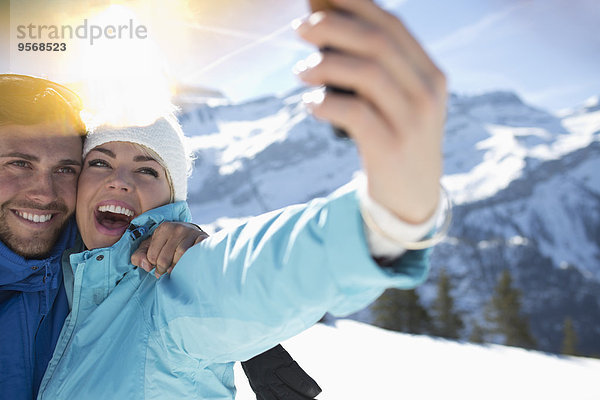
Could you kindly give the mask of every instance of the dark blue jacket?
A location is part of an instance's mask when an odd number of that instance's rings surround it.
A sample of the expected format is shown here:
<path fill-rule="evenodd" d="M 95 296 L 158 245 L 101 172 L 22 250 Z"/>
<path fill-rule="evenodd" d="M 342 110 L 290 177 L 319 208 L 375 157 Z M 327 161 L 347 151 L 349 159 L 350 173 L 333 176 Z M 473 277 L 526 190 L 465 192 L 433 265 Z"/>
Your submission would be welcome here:
<path fill-rule="evenodd" d="M 77 232 L 75 221 L 71 219 L 48 258 L 40 260 L 27 260 L 11 251 L 4 243 L 0 242 L 0 399 L 21 400 L 35 399 L 42 378 L 52 354 L 65 319 L 69 311 L 61 271 L 61 257 L 64 250 L 71 247 Z"/>

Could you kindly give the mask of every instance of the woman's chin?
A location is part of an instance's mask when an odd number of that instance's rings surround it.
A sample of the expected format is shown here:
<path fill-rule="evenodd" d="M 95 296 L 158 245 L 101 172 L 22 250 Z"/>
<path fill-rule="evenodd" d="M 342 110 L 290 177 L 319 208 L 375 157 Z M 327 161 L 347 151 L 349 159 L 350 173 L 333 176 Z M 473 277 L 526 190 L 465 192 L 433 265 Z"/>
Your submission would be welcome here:
<path fill-rule="evenodd" d="M 118 241 L 120 237 L 107 237 L 103 235 L 94 235 L 94 237 L 90 237 L 84 238 L 84 243 L 86 246 L 86 248 L 90 250 L 98 248 L 110 247 Z"/>

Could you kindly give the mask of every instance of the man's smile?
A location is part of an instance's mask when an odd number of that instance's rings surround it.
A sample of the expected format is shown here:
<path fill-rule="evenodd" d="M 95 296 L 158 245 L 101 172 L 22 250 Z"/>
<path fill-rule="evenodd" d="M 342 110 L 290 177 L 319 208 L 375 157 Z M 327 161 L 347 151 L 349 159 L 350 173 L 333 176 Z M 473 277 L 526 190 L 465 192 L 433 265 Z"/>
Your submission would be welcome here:
<path fill-rule="evenodd" d="M 53 214 L 40 214 L 28 212 L 25 212 L 17 210 L 13 210 L 14 213 L 20 217 L 29 221 L 36 223 L 44 223 L 50 220 L 53 216 Z"/>

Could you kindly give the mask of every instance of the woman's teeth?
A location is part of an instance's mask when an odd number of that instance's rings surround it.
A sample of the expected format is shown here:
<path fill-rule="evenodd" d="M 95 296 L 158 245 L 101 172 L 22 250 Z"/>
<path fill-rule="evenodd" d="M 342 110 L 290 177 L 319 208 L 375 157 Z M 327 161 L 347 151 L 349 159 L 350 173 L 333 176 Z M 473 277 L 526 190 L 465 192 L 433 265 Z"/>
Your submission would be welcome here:
<path fill-rule="evenodd" d="M 106 205 L 98 207 L 98 211 L 103 212 L 108 212 L 116 214 L 120 214 L 125 215 L 130 217 L 134 215 L 134 211 L 131 210 L 124 207 L 112 205 Z"/>
<path fill-rule="evenodd" d="M 41 215 L 29 213 L 24 212 L 16 211 L 16 214 L 23 218 L 36 223 L 43 223 L 48 221 L 52 218 L 52 214 L 45 215 Z"/>

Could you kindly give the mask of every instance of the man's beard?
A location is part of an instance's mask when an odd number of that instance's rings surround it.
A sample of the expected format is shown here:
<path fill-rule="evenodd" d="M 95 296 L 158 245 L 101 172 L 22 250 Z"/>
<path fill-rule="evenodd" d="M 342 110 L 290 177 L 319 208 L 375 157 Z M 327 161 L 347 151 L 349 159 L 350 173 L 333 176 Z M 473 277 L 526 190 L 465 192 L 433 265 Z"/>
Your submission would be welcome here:
<path fill-rule="evenodd" d="M 43 206 L 35 203 L 27 202 L 19 202 L 18 205 L 5 203 L 0 206 L 0 240 L 14 252 L 19 255 L 27 259 L 42 259 L 48 256 L 70 218 L 65 218 L 68 214 L 68 209 L 64 203 L 60 202 L 54 202 Z M 32 233 L 27 237 L 20 237 L 10 230 L 7 220 L 7 215 L 12 212 L 9 208 L 22 208 L 33 209 L 41 211 L 58 211 L 62 213 L 54 217 L 62 216 L 64 219 L 60 226 L 48 228 L 48 230 Z"/>

